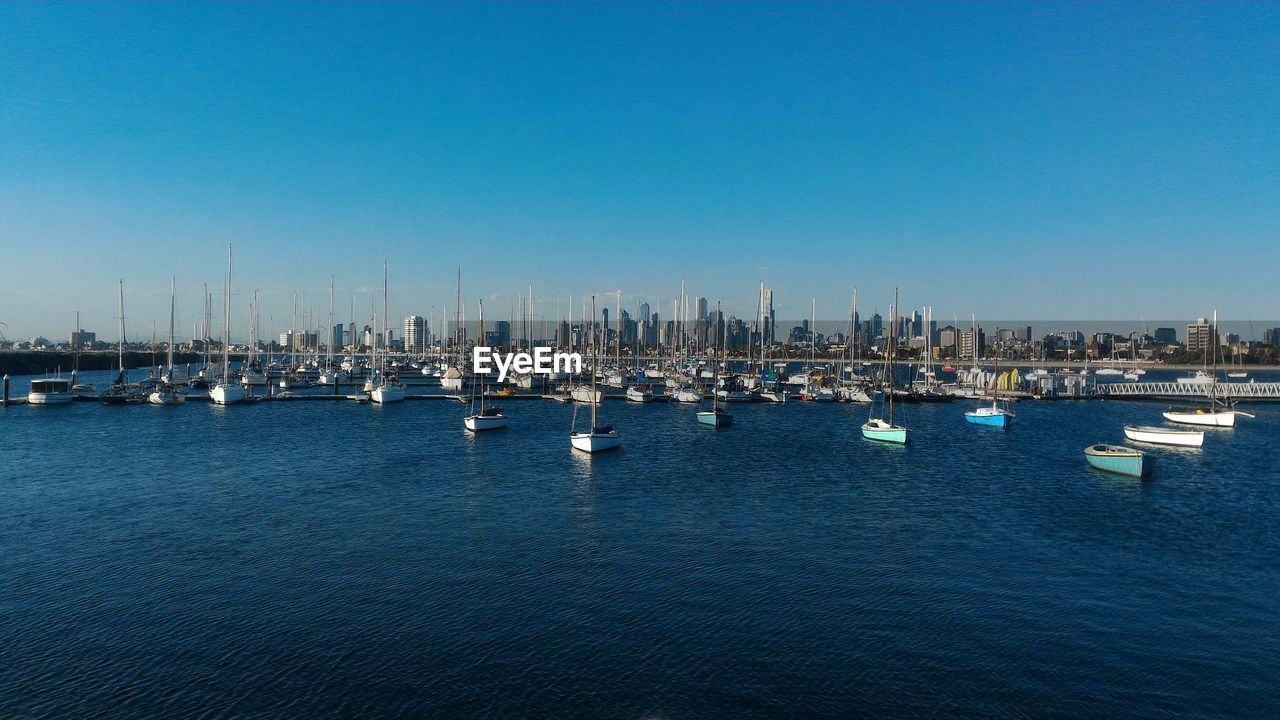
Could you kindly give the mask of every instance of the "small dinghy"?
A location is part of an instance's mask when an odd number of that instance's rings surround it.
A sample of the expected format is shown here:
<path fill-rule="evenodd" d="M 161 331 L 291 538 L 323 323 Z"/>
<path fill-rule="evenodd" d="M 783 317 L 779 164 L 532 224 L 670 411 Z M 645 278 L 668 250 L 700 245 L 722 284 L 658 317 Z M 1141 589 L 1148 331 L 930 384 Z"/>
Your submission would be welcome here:
<path fill-rule="evenodd" d="M 1152 459 L 1141 451 L 1127 447 L 1102 444 L 1097 444 L 1085 448 L 1084 453 L 1089 464 L 1096 469 L 1117 474 L 1140 478 L 1146 476 L 1150 469 Z"/>

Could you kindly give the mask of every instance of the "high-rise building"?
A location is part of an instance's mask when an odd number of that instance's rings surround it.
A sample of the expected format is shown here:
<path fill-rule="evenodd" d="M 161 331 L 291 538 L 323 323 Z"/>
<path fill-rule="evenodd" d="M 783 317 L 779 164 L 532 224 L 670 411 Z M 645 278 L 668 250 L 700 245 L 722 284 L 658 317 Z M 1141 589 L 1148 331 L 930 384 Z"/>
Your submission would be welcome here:
<path fill-rule="evenodd" d="M 344 346 L 344 326 L 339 323 L 333 326 L 330 341 L 330 347 L 336 350 Z"/>
<path fill-rule="evenodd" d="M 1204 318 L 1198 318 L 1196 322 L 1187 325 L 1187 340 L 1186 349 L 1190 352 L 1204 352 L 1210 347 L 1216 334 L 1216 328 Z"/>
<path fill-rule="evenodd" d="M 404 346 L 406 352 L 419 355 L 425 353 L 427 345 L 429 328 L 427 318 L 420 316 L 412 315 L 404 318 Z"/>
<path fill-rule="evenodd" d="M 511 322 L 504 320 L 499 320 L 494 325 L 494 331 L 490 334 L 493 345 L 501 347 L 509 345 L 511 340 Z"/>
<path fill-rule="evenodd" d="M 1263 336 L 1264 344 L 1274 348 L 1280 349 L 1280 328 L 1273 328 L 1268 330 L 1264 330 Z"/>
<path fill-rule="evenodd" d="M 1158 344 L 1163 344 L 1168 345 L 1177 343 L 1176 329 L 1165 327 L 1163 328 L 1156 328 L 1154 335 L 1154 341 Z"/>
<path fill-rule="evenodd" d="M 82 330 L 78 330 L 69 332 L 69 345 L 73 348 L 79 348 L 88 345 L 93 345 L 96 341 L 96 333 Z"/>
<path fill-rule="evenodd" d="M 959 359 L 977 359 L 985 356 L 986 346 L 986 340 L 985 335 L 981 328 L 977 328 L 976 334 L 973 329 L 961 331 L 960 338 Z"/>
<path fill-rule="evenodd" d="M 764 326 L 762 330 L 765 342 L 771 344 L 775 341 L 776 318 L 773 306 L 773 290 L 765 287 L 762 302 L 763 308 L 762 313 Z"/>

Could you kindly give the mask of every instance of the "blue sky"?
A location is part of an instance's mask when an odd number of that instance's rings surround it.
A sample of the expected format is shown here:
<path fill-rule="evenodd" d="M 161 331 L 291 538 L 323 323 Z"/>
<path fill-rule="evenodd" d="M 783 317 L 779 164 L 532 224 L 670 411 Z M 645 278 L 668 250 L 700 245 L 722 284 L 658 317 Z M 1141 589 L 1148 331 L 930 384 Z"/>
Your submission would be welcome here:
<path fill-rule="evenodd" d="M 229 5 L 0 5 L 0 319 L 10 337 L 62 334 L 80 309 L 84 326 L 114 337 L 115 281 L 125 278 L 132 335 L 167 315 L 169 276 L 178 276 L 183 335 L 199 314 L 201 282 L 220 289 L 226 243 L 236 245 L 236 335 L 243 334 L 251 291 L 263 290 L 263 324 L 286 325 L 295 289 L 319 303 L 333 273 L 344 319 L 354 293 L 365 317 L 385 259 L 391 261 L 393 318 L 453 304 L 455 269 L 461 264 L 469 310 L 480 296 L 509 313 L 513 295 L 533 284 L 539 315 L 555 315 L 555 297 L 622 290 L 627 305 L 663 297 L 664 312 L 684 276 L 692 294 L 723 300 L 728 311 L 753 315 L 758 281 L 774 287 L 780 316 L 805 316 L 813 296 L 823 317 L 844 317 L 855 285 L 865 310 L 886 309 L 899 285 L 904 306 L 933 305 L 937 316 L 1072 318 L 1195 317 L 1219 308 L 1227 318 L 1280 318 L 1280 5 L 953 5 L 581 4 Z"/>

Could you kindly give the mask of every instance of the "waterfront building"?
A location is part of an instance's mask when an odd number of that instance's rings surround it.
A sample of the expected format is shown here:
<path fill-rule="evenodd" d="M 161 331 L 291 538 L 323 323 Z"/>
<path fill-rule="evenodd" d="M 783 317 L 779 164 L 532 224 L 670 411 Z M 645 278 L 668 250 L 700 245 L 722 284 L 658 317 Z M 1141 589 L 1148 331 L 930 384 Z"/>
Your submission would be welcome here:
<path fill-rule="evenodd" d="M 412 315 L 404 318 L 404 330 L 403 337 L 406 351 L 415 354 L 420 355 L 425 352 L 428 342 L 429 325 L 427 319 L 421 316 Z"/>
<path fill-rule="evenodd" d="M 1211 323 L 1202 317 L 1195 322 L 1187 325 L 1187 339 L 1186 348 L 1188 352 L 1204 352 L 1209 348 L 1216 334 L 1216 330 Z"/>

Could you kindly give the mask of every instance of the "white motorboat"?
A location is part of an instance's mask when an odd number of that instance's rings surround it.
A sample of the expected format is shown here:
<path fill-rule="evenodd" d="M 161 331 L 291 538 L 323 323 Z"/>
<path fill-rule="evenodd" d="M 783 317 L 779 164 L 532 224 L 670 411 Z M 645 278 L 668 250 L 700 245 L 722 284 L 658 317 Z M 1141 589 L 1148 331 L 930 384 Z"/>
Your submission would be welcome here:
<path fill-rule="evenodd" d="M 33 405 L 47 405 L 66 404 L 72 402 L 73 396 L 70 379 L 51 378 L 53 379 L 44 379 L 32 380 L 26 403 Z"/>
<path fill-rule="evenodd" d="M 570 395 L 573 401 L 587 403 L 597 403 L 601 401 L 602 395 L 601 391 L 590 386 L 579 385 L 571 388 Z"/>
<path fill-rule="evenodd" d="M 648 388 L 636 385 L 632 385 L 627 388 L 626 395 L 627 400 L 633 402 L 646 403 L 653 400 L 653 392 Z"/>
<path fill-rule="evenodd" d="M 186 395 L 176 386 L 169 384 L 162 384 L 148 395 L 148 403 L 155 405 L 176 405 L 185 403 Z"/>
<path fill-rule="evenodd" d="M 1192 376 L 1188 377 L 1178 378 L 1176 383 L 1186 385 L 1207 385 L 1212 384 L 1216 381 L 1213 375 L 1202 370 L 1197 370 Z"/>
<path fill-rule="evenodd" d="M 1203 445 L 1204 437 L 1204 430 L 1182 430 L 1174 428 L 1149 426 L 1130 426 L 1126 425 L 1123 430 L 1127 438 L 1133 441 L 1155 444 L 1199 447 Z"/>
<path fill-rule="evenodd" d="M 702 401 L 703 397 L 701 393 L 694 387 L 690 385 L 685 385 L 677 388 L 671 392 L 671 400 L 675 402 L 686 403 L 698 403 Z"/>

